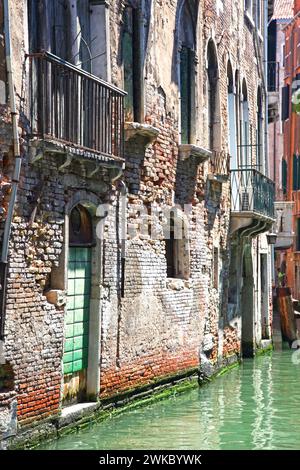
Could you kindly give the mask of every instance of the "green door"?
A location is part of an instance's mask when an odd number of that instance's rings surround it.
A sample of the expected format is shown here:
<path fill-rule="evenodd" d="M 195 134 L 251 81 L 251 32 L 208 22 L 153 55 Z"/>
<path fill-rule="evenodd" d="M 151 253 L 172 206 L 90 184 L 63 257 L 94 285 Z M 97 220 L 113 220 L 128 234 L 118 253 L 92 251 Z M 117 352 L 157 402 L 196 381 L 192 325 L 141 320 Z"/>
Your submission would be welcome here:
<path fill-rule="evenodd" d="M 88 368 L 88 349 L 89 327 L 90 294 L 91 286 L 91 248 L 83 247 L 69 247 L 68 276 L 68 285 L 67 312 L 65 322 L 65 344 L 63 360 L 64 368 L 64 374 L 71 374 Z"/>

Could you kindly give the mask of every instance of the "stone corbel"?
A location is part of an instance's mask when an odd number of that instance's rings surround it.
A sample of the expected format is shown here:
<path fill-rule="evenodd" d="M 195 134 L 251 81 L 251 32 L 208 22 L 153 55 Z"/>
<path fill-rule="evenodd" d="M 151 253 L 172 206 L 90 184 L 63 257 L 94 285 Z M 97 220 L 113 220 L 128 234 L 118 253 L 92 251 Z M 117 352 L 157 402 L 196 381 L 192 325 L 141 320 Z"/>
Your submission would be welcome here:
<path fill-rule="evenodd" d="M 125 122 L 124 129 L 125 127 L 125 142 L 129 142 L 128 141 L 136 138 L 137 137 L 143 137 L 145 140 L 145 145 L 149 145 L 150 144 L 156 139 L 159 134 L 159 129 L 155 127 L 148 124 L 133 122 Z"/>
<path fill-rule="evenodd" d="M 100 168 L 100 166 L 98 162 L 94 164 L 94 168 L 89 172 L 88 173 L 87 177 L 90 178 L 91 178 L 96 174 L 99 172 Z"/>
<path fill-rule="evenodd" d="M 67 153 L 67 157 L 64 163 L 59 167 L 59 171 L 63 171 L 69 167 L 72 163 L 73 159 L 73 155 L 69 153 Z"/>
<path fill-rule="evenodd" d="M 32 142 L 32 143 L 29 147 L 29 155 L 31 164 L 34 164 L 43 158 L 44 154 L 44 145 L 42 144 L 36 145 L 36 143 Z"/>
<path fill-rule="evenodd" d="M 185 161 L 192 159 L 194 159 L 198 164 L 203 163 L 208 160 L 212 156 L 212 152 L 210 150 L 191 144 L 180 144 L 178 148 L 179 150 L 179 156 L 180 160 Z"/>

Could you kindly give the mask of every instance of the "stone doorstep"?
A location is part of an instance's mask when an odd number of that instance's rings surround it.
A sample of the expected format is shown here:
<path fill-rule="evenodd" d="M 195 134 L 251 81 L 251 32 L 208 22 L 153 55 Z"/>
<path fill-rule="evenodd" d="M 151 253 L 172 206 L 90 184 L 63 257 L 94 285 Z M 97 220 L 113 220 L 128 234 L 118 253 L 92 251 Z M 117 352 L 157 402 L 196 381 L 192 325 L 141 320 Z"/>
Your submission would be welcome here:
<path fill-rule="evenodd" d="M 272 340 L 270 339 L 264 339 L 266 340 L 261 340 L 261 349 L 263 349 L 263 350 L 271 347 L 272 345 Z"/>
<path fill-rule="evenodd" d="M 66 426 L 80 419 L 93 413 L 100 407 L 100 403 L 96 402 L 89 402 L 85 403 L 80 403 L 63 408 L 60 416 L 58 419 L 58 428 Z"/>

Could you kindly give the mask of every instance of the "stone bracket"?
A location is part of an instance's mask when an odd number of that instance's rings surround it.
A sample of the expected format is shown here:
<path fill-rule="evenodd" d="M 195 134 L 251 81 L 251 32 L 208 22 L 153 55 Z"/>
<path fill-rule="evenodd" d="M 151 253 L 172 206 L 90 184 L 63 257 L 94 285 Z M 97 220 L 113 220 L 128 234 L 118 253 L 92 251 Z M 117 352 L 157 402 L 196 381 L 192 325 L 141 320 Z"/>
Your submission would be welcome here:
<path fill-rule="evenodd" d="M 127 142 L 138 137 L 143 137 L 145 141 L 145 146 L 149 145 L 150 144 L 156 139 L 160 132 L 158 128 L 155 127 L 148 124 L 133 122 L 125 122 L 124 128 L 125 130 L 125 142 Z"/>
<path fill-rule="evenodd" d="M 189 160 L 192 158 L 199 164 L 203 163 L 212 157 L 212 152 L 210 150 L 191 144 L 181 144 L 178 146 L 179 152 L 179 158 L 183 161 Z"/>
<path fill-rule="evenodd" d="M 59 171 L 63 171 L 67 169 L 72 163 L 73 159 L 73 156 L 71 154 L 67 154 L 67 157 L 64 163 L 59 167 Z"/>

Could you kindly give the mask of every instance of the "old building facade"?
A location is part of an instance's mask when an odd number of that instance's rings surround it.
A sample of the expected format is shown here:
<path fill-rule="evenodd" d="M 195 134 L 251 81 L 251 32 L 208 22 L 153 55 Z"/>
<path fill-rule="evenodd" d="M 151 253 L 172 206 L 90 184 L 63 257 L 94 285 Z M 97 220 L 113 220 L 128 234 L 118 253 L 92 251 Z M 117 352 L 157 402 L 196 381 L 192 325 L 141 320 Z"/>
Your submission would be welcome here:
<path fill-rule="evenodd" d="M 299 246 L 299 188 L 298 165 L 299 143 L 298 135 L 299 125 L 299 116 L 294 112 L 293 97 L 299 88 L 299 41 L 299 17 L 300 3 L 295 0 L 291 0 L 274 6 L 274 14 L 271 26 L 271 34 L 272 42 L 276 48 L 276 63 L 278 70 L 278 83 L 282 84 L 282 88 L 270 93 L 269 100 L 269 106 L 275 112 L 269 122 L 270 143 L 269 148 L 276 187 L 276 200 L 275 205 L 277 213 L 277 221 L 276 225 L 277 237 L 275 248 L 275 265 L 277 272 L 277 287 L 283 287 L 290 288 L 292 296 L 295 300 L 299 300 L 300 296 L 299 285 L 300 268 L 298 256 Z"/>
<path fill-rule="evenodd" d="M 2 249 L 2 353 L 0 405 L 3 439 L 49 418 L 54 422 L 71 403 L 116 401 L 123 396 L 141 393 L 199 372 L 209 374 L 244 355 L 251 356 L 270 336 L 272 318 L 270 252 L 266 235 L 274 220 L 274 186 L 268 176 L 266 127 L 266 26 L 270 12 L 266 1 L 159 1 L 83 1 L 21 0 L 1 3 L 10 6 L 0 48 L 1 141 L 3 198 L 2 224 L 5 229 L 13 193 L 9 186 L 19 185 L 10 233 L 7 265 Z M 13 176 L 16 152 L 13 148 L 8 79 L 13 76 L 22 162 L 19 183 Z M 10 37 L 12 48 L 12 75 L 4 57 Z"/>

